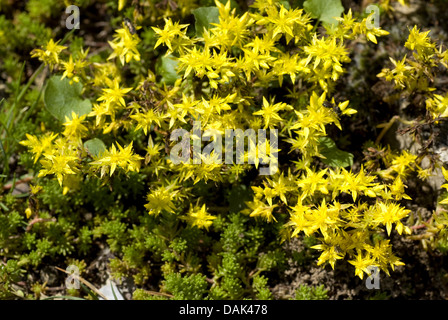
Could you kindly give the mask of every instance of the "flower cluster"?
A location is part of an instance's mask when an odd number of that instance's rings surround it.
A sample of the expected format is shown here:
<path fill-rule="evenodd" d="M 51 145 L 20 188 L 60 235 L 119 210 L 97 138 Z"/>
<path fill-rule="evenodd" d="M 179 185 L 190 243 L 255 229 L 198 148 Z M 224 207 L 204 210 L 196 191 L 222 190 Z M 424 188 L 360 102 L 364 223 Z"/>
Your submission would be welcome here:
<path fill-rule="evenodd" d="M 55 42 L 51 38 L 46 45 L 45 48 L 39 49 L 34 49 L 31 53 L 31 57 L 36 57 L 47 65 L 52 69 L 56 66 L 55 65 L 59 63 L 59 55 L 62 51 L 66 49 L 67 47 L 59 45 L 58 46 L 59 41 Z"/>
<path fill-rule="evenodd" d="M 391 57 L 390 59 L 394 66 L 394 69 L 385 68 L 377 75 L 388 81 L 393 81 L 396 89 L 400 90 L 408 95 L 418 90 L 426 95 L 426 108 L 431 115 L 433 119 L 440 117 L 444 118 L 448 116 L 447 102 L 445 97 L 441 94 L 435 93 L 436 87 L 431 87 L 435 73 L 439 67 L 448 68 L 448 50 L 443 50 L 441 45 L 438 49 L 436 44 L 429 36 L 430 31 L 420 31 L 415 25 L 409 32 L 408 38 L 404 45 L 408 49 L 412 52 L 412 59 L 406 55 L 400 60 L 396 60 Z"/>
<path fill-rule="evenodd" d="M 129 63 L 131 60 L 140 61 L 140 54 L 137 47 L 141 40 L 136 33 L 131 33 L 129 29 L 123 26 L 123 28 L 116 30 L 116 34 L 113 41 L 108 41 L 113 50 L 113 52 L 108 59 L 113 59 L 118 56 L 122 64 Z"/>
<path fill-rule="evenodd" d="M 164 26 L 152 27 L 157 39 L 154 48 L 166 48 L 166 54 L 161 60 L 174 62 L 177 78 L 170 83 L 156 81 L 153 71 L 149 69 L 147 77 L 139 76 L 134 86 L 120 74 L 120 67 L 133 61 L 141 61 L 140 38 L 125 27 L 116 31 L 115 39 L 109 42 L 112 52 L 108 59 L 122 63 L 90 63 L 90 74 L 87 69 L 86 53 L 60 61 L 59 54 L 65 48 L 51 41 L 45 50 L 38 50 L 33 54 L 52 67 L 61 61 L 64 72 L 62 76 L 87 85 L 87 92 L 94 101 L 92 110 L 83 115 L 74 112 L 67 116 L 61 136 L 56 133 L 46 133 L 39 137 L 29 136 L 21 143 L 28 147 L 42 166 L 38 176 L 55 175 L 61 186 L 72 176 L 95 176 L 99 179 L 113 179 L 116 173 L 141 172 L 148 190 L 145 209 L 151 216 L 174 215 L 191 227 L 208 230 L 218 218 L 205 197 L 193 194 L 192 190 L 207 184 L 240 183 L 243 176 L 249 172 L 253 164 L 257 167 L 270 161 L 261 157 L 262 151 L 279 152 L 289 161 L 279 161 L 277 174 L 254 180 L 252 187 L 253 197 L 242 212 L 270 223 L 281 223 L 282 240 L 303 235 L 317 237 L 321 243 L 313 247 L 321 251 L 318 264 L 329 263 L 333 268 L 337 260 L 348 259 L 355 267 L 355 272 L 361 279 L 369 266 L 377 266 L 386 272 L 402 264 L 393 253 L 388 239 L 377 239 L 372 235 L 410 233 L 410 229 L 401 222 L 410 213 L 400 205 L 399 200 L 409 198 L 404 192 L 403 180 L 411 166 L 412 159 L 403 155 L 390 156 L 386 169 L 374 171 L 362 166 L 355 172 L 336 166 L 323 166 L 322 138 L 327 138 L 327 129 L 332 125 L 342 131 L 341 119 L 357 113 L 348 100 L 338 101 L 333 97 L 335 84 L 345 72 L 344 65 L 350 62 L 349 42 L 364 37 L 374 44 L 389 32 L 378 28 L 366 28 L 367 19 L 356 21 L 351 11 L 338 19 L 339 23 L 326 27 L 325 35 L 315 29 L 310 15 L 302 9 L 287 9 L 280 1 L 256 0 L 249 11 L 239 16 L 230 3 L 215 2 L 219 15 L 219 21 L 191 35 L 186 25 L 166 17 Z M 198 137 L 194 131 L 215 132 L 224 135 L 227 129 L 241 130 L 278 129 L 280 145 L 268 140 L 257 145 L 250 141 L 244 144 L 250 150 L 240 155 L 244 161 L 231 153 L 232 163 L 218 161 L 217 149 L 197 162 L 173 163 L 168 156 L 175 141 L 169 138 L 172 130 L 179 128 L 192 133 L 193 144 L 207 141 L 217 144 L 217 135 Z M 421 32 L 414 30 L 407 45 L 424 64 L 433 55 L 441 56 Z M 407 86 L 417 67 L 393 60 L 397 69 L 381 73 L 388 79 L 392 79 L 400 86 Z M 95 153 L 89 152 L 87 142 L 99 136 L 111 145 Z M 288 90 L 290 94 L 277 96 L 271 88 Z M 441 96 L 434 96 L 435 105 L 444 104 L 446 99 Z M 200 120 L 200 128 L 193 128 L 196 120 Z M 254 163 L 246 163 L 252 158 Z"/>

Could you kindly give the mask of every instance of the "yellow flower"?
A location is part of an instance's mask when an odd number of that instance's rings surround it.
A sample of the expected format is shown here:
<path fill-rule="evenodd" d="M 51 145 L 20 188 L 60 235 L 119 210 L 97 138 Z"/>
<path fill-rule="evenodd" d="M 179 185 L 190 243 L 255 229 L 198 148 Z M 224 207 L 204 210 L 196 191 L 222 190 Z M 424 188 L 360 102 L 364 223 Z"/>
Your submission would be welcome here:
<path fill-rule="evenodd" d="M 230 0 L 225 4 L 220 1 L 215 0 L 215 4 L 218 8 L 219 12 L 219 24 L 211 23 L 215 27 L 210 30 L 212 32 L 222 49 L 229 50 L 234 46 L 242 48 L 246 39 L 250 33 L 249 27 L 255 22 L 247 12 L 239 17 L 235 16 L 236 9 L 231 9 Z"/>
<path fill-rule="evenodd" d="M 155 48 L 164 43 L 169 49 L 169 53 L 173 51 L 172 41 L 176 43 L 177 38 L 185 38 L 190 39 L 186 35 L 186 29 L 188 26 L 188 24 L 179 24 L 179 22 L 173 23 L 171 19 L 165 19 L 165 25 L 163 29 L 161 29 L 156 27 L 152 27 L 152 28 L 158 36 L 159 38 L 156 43 L 154 47 Z"/>
<path fill-rule="evenodd" d="M 275 38 L 279 34 L 285 35 L 287 44 L 288 44 L 290 40 L 294 38 L 297 33 L 294 32 L 294 29 L 298 26 L 306 26 L 310 20 L 309 16 L 303 14 L 303 9 L 298 9 L 290 10 L 286 9 L 282 4 L 279 9 L 275 6 L 270 6 L 266 8 L 267 15 L 260 18 L 255 24 L 262 25 L 267 25 L 268 30 L 273 32 L 273 36 L 271 37 Z"/>
<path fill-rule="evenodd" d="M 108 42 L 114 51 L 108 58 L 108 60 L 112 59 L 118 56 L 122 64 L 129 63 L 133 59 L 140 62 L 140 54 L 137 48 L 137 46 L 141 41 L 137 34 L 131 34 L 128 28 L 124 27 L 115 31 L 116 35 L 114 36 L 114 40 Z M 137 30 L 141 27 L 136 27 Z"/>
<path fill-rule="evenodd" d="M 257 217 L 259 216 L 267 220 L 267 222 L 272 222 L 272 220 L 277 221 L 274 217 L 273 214 L 273 209 L 274 209 L 279 206 L 275 204 L 270 206 L 265 204 L 264 202 L 260 200 L 255 198 L 254 201 L 246 202 L 247 206 L 247 208 L 243 210 L 242 211 L 242 212 L 250 215 L 250 217 Z"/>
<path fill-rule="evenodd" d="M 25 213 L 28 220 L 32 214 L 32 211 L 29 207 L 25 209 Z"/>
<path fill-rule="evenodd" d="M 286 110 L 292 110 L 293 108 L 285 103 L 279 103 L 275 104 L 269 103 L 265 97 L 263 97 L 263 105 L 262 109 L 253 113 L 253 115 L 259 115 L 263 116 L 264 122 L 265 124 L 264 128 L 268 128 L 271 125 L 278 122 L 283 120 L 278 114 L 279 111 Z"/>
<path fill-rule="evenodd" d="M 69 148 L 65 147 L 66 148 L 57 149 L 55 153 L 49 154 L 44 154 L 45 159 L 41 160 L 41 163 L 43 167 L 39 172 L 38 177 L 42 177 L 51 174 L 55 174 L 61 187 L 62 185 L 64 175 L 76 174 L 77 169 L 76 164 L 77 157 Z"/>
<path fill-rule="evenodd" d="M 399 176 L 404 177 L 416 166 L 416 162 L 417 156 L 410 153 L 405 150 L 403 150 L 401 154 L 397 156 L 393 159 L 391 165 L 390 169 L 391 168 L 398 173 Z"/>
<path fill-rule="evenodd" d="M 27 140 L 20 141 L 20 145 L 21 144 L 28 147 L 33 154 L 34 152 L 34 163 L 36 163 L 40 156 L 44 153 L 49 153 L 52 148 L 52 142 L 57 136 L 57 134 L 53 133 L 47 133 L 39 138 L 38 139 L 35 135 L 26 134 Z"/>
<path fill-rule="evenodd" d="M 293 228 L 292 237 L 296 237 L 302 230 L 306 236 L 310 236 L 314 231 L 312 227 L 312 222 L 307 218 L 311 212 L 310 206 L 304 205 L 302 204 L 302 200 L 303 199 L 299 198 L 296 205 L 293 207 L 289 207 L 291 208 L 290 215 L 290 219 L 285 226 L 289 226 Z"/>
<path fill-rule="evenodd" d="M 212 225 L 213 221 L 216 217 L 211 215 L 207 212 L 205 204 L 200 208 L 195 206 L 195 207 L 191 206 L 187 216 L 182 216 L 181 219 L 185 220 L 194 227 L 195 226 L 199 228 L 199 229 L 204 228 L 208 230 L 208 228 Z"/>
<path fill-rule="evenodd" d="M 66 122 L 62 124 L 65 126 L 65 131 L 64 129 L 63 135 L 69 138 L 73 138 L 74 140 L 78 141 L 88 133 L 88 129 L 83 123 L 86 117 L 86 115 L 78 116 L 78 114 L 73 111 L 72 111 L 71 115 L 71 119 L 67 116 L 65 116 L 65 118 Z"/>
<path fill-rule="evenodd" d="M 391 202 L 380 202 L 374 207 L 373 220 L 374 223 L 382 224 L 386 226 L 387 233 L 389 236 L 394 222 L 396 224 L 395 228 L 400 235 L 402 234 L 403 230 L 410 235 L 410 229 L 402 224 L 400 220 L 408 216 L 411 211 L 406 209 L 395 203 Z"/>
<path fill-rule="evenodd" d="M 104 123 L 107 115 L 112 115 L 108 106 L 108 104 L 104 103 L 96 104 L 98 103 L 93 103 L 93 107 L 91 112 L 89 113 L 89 117 L 91 117 L 95 116 L 96 118 L 95 125 L 98 127 Z"/>
<path fill-rule="evenodd" d="M 385 80 L 390 81 L 394 80 L 395 84 L 397 88 L 405 88 L 405 87 L 411 76 L 410 70 L 411 72 L 414 68 L 406 64 L 406 54 L 401 61 L 397 61 L 390 57 L 391 62 L 394 64 L 395 68 L 391 70 L 387 68 L 385 68 L 376 76 L 385 78 Z"/>
<path fill-rule="evenodd" d="M 148 203 L 144 205 L 146 209 L 148 209 L 150 215 L 158 215 L 163 211 L 170 212 L 168 213 L 174 212 L 176 207 L 172 201 L 175 195 L 178 191 L 171 186 L 166 187 L 162 186 L 155 190 L 152 190 L 147 196 Z"/>
<path fill-rule="evenodd" d="M 42 61 L 47 65 L 49 65 L 51 70 L 52 70 L 57 63 L 59 63 L 59 53 L 66 49 L 67 47 L 59 45 L 58 44 L 60 40 L 55 43 L 51 38 L 47 43 L 44 49 L 45 50 L 39 49 L 34 49 L 31 53 L 31 57 L 38 57 L 38 59 Z"/>
<path fill-rule="evenodd" d="M 151 109 L 150 109 L 143 113 L 139 113 L 129 116 L 137 122 L 137 127 L 136 125 L 135 131 L 137 131 L 142 128 L 146 136 L 153 123 L 157 124 L 158 126 L 162 125 L 160 121 L 162 117 Z"/>
<path fill-rule="evenodd" d="M 403 198 L 408 200 L 412 200 L 411 199 L 407 194 L 406 196 L 404 188 L 406 187 L 400 177 L 399 175 L 395 180 L 393 184 L 390 186 L 390 190 L 393 195 L 395 195 L 395 200 L 400 200 Z"/>
<path fill-rule="evenodd" d="M 138 155 L 132 153 L 133 142 L 131 142 L 128 146 L 123 148 L 117 141 L 118 151 L 114 144 L 110 149 L 105 151 L 98 160 L 90 163 L 90 164 L 101 168 L 101 178 L 108 170 L 111 177 L 117 167 L 123 168 L 126 172 L 131 171 L 139 171 L 140 166 L 140 162 L 143 158 Z"/>
<path fill-rule="evenodd" d="M 327 173 L 327 169 L 322 170 L 319 172 L 315 172 L 307 167 L 306 170 L 306 175 L 305 175 L 297 181 L 297 185 L 301 188 L 302 192 L 302 197 L 304 198 L 308 196 L 312 196 L 317 190 L 324 194 L 328 194 L 327 184 L 329 184 L 323 176 Z"/>
<path fill-rule="evenodd" d="M 427 56 L 435 53 L 435 43 L 431 42 L 431 40 L 428 36 L 430 30 L 421 33 L 417 26 L 414 26 L 410 33 L 406 42 L 405 47 L 411 50 L 416 50 L 419 56 Z"/>
<path fill-rule="evenodd" d="M 355 275 L 359 276 L 361 280 L 362 278 L 363 280 L 364 273 L 370 275 L 370 273 L 368 267 L 373 266 L 375 266 L 374 260 L 373 260 L 370 255 L 368 251 L 363 257 L 362 252 L 358 251 L 355 260 L 353 260 L 347 261 L 351 264 L 355 266 Z"/>
<path fill-rule="evenodd" d="M 314 63 L 312 69 L 314 72 L 314 79 L 318 81 L 323 89 L 327 90 L 325 83 L 327 78 L 331 78 L 331 80 L 336 81 L 343 72 L 342 63 L 349 62 L 352 60 L 348 57 L 348 52 L 343 43 L 344 42 L 338 42 L 335 37 L 323 37 L 319 40 L 316 35 L 314 35 L 310 45 L 304 47 L 304 51 L 308 56 L 305 61 L 305 68 L 314 59 Z"/>
<path fill-rule="evenodd" d="M 323 251 L 319 257 L 317 265 L 321 265 L 327 262 L 328 261 L 333 269 L 336 262 L 338 260 L 343 258 L 343 255 L 341 255 L 336 247 L 332 245 L 321 244 L 319 245 L 312 246 L 313 250 L 314 249 L 322 250 Z"/>
<path fill-rule="evenodd" d="M 61 78 L 61 80 L 65 78 L 66 77 L 70 79 L 73 79 L 74 82 L 79 82 L 79 78 L 78 76 L 74 76 L 75 68 L 75 63 L 73 62 L 73 58 L 71 54 L 68 62 L 63 61 L 62 64 L 65 71 L 64 72 Z"/>
<path fill-rule="evenodd" d="M 286 178 L 284 177 L 284 173 L 281 173 L 277 178 L 276 180 L 272 179 L 267 179 L 267 180 L 272 187 L 275 191 L 275 192 L 285 204 L 287 204 L 287 200 L 286 195 L 287 194 L 292 191 L 295 190 L 295 185 L 292 177 L 288 177 Z"/>
<path fill-rule="evenodd" d="M 126 4 L 126 0 L 118 0 L 118 11 L 121 11 L 124 7 Z"/>
<path fill-rule="evenodd" d="M 306 60 L 299 60 L 299 55 L 281 54 L 273 64 L 273 71 L 278 77 L 279 85 L 282 86 L 283 82 L 283 75 L 289 75 L 292 83 L 294 84 L 296 79 L 296 75 L 300 73 L 300 72 L 306 74 L 312 72 L 309 68 L 304 66 Z"/>
<path fill-rule="evenodd" d="M 73 57 L 71 54 L 68 61 L 62 61 L 61 63 L 63 67 L 64 71 L 63 76 L 62 74 L 61 80 L 65 78 L 66 77 L 72 80 L 70 83 L 75 82 L 79 82 L 81 77 L 77 76 L 83 72 L 83 70 L 82 69 L 90 63 L 84 60 L 86 59 L 89 50 L 83 51 L 85 50 L 81 49 L 80 57 L 75 61 L 74 62 Z"/>
<path fill-rule="evenodd" d="M 30 192 L 35 195 L 36 194 L 41 191 L 43 187 L 39 185 L 30 185 Z"/>
<path fill-rule="evenodd" d="M 116 77 L 111 84 L 109 88 L 102 89 L 104 94 L 98 98 L 97 101 L 104 101 L 104 105 L 98 105 L 95 107 L 99 109 L 104 108 L 104 111 L 99 112 L 99 110 L 95 110 L 89 115 L 97 115 L 97 124 L 101 119 L 102 114 L 106 115 L 110 115 L 113 121 L 115 119 L 115 115 L 117 108 L 121 107 L 125 107 L 126 105 L 124 98 L 126 94 L 132 90 L 132 88 L 120 88 L 119 81 Z M 98 116 L 101 118 L 98 121 Z"/>

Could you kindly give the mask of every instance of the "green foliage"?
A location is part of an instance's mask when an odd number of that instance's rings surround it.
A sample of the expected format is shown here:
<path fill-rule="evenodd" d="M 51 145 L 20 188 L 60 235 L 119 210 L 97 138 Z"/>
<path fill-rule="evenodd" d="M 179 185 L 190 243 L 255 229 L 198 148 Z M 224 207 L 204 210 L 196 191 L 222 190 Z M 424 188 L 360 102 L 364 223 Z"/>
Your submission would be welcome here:
<path fill-rule="evenodd" d="M 134 299 L 132 300 L 168 300 L 168 297 L 159 295 L 152 293 L 150 293 L 142 289 L 136 289 L 133 294 L 132 298 Z"/>
<path fill-rule="evenodd" d="M 168 85 L 173 85 L 176 81 L 178 79 L 178 75 L 176 71 L 177 66 L 179 62 L 170 55 L 166 55 L 166 56 L 161 57 L 158 61 L 156 65 L 156 70 L 157 74 L 161 75 L 161 77 L 160 81 Z"/>
<path fill-rule="evenodd" d="M 322 162 L 332 167 L 348 167 L 353 165 L 353 154 L 341 150 L 337 147 L 335 142 L 331 138 L 327 137 L 323 137 L 319 139 L 320 146 L 320 153 L 326 158 L 322 158 Z"/>
<path fill-rule="evenodd" d="M 304 9 L 311 14 L 312 17 L 317 19 L 325 23 L 332 24 L 336 23 L 335 17 L 340 17 L 343 12 L 344 12 L 344 8 L 340 0 L 306 0 L 303 4 Z"/>
<path fill-rule="evenodd" d="M 65 122 L 67 116 L 70 120 L 73 112 L 81 116 L 90 112 L 92 108 L 92 105 L 89 99 L 82 99 L 81 95 L 82 89 L 82 83 L 71 83 L 70 79 L 64 78 L 62 81 L 59 76 L 53 76 L 48 81 L 44 96 L 45 105 L 49 112 L 59 120 Z"/>
<path fill-rule="evenodd" d="M 256 292 L 256 299 L 261 300 L 269 300 L 273 298 L 273 296 L 270 290 L 269 291 L 268 279 L 264 276 L 263 276 L 258 275 L 253 278 L 253 282 L 252 286 Z"/>
<path fill-rule="evenodd" d="M 93 155 L 92 156 L 96 157 L 101 155 L 106 149 L 106 147 L 103 141 L 97 138 L 93 138 L 84 142 L 84 146 L 89 153 Z"/>
<path fill-rule="evenodd" d="M 207 291 L 207 283 L 204 275 L 197 274 L 188 276 L 183 276 L 178 273 L 169 273 L 163 283 L 164 290 L 173 294 L 173 298 L 177 300 L 202 300 Z"/>
<path fill-rule="evenodd" d="M 192 11 L 193 14 L 195 19 L 195 25 L 196 35 L 198 36 L 202 36 L 205 27 L 206 31 L 207 30 L 211 27 L 213 23 L 219 23 L 219 11 L 217 7 L 201 7 Z"/>
<path fill-rule="evenodd" d="M 388 300 L 390 299 L 390 295 L 387 294 L 387 292 L 376 292 L 374 295 L 369 298 L 369 300 Z"/>
<path fill-rule="evenodd" d="M 323 285 L 313 287 L 305 285 L 300 285 L 298 289 L 296 289 L 294 300 L 327 300 L 328 298 L 327 292 L 328 292 Z"/>
<path fill-rule="evenodd" d="M 26 5 L 26 9 L 28 10 L 29 14 L 33 19 L 46 20 L 50 19 L 52 17 L 57 19 L 57 14 L 64 10 L 64 7 L 62 1 L 54 0 L 29 0 Z"/>

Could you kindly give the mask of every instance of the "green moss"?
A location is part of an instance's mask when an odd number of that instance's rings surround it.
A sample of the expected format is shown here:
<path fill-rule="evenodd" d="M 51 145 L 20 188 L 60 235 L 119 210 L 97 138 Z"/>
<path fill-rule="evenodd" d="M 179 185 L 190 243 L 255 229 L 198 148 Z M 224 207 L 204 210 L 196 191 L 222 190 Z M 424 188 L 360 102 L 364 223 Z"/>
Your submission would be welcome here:
<path fill-rule="evenodd" d="M 298 289 L 296 289 L 294 300 L 325 300 L 329 299 L 327 294 L 328 290 L 325 289 L 324 285 L 316 286 L 315 287 L 304 285 L 300 285 Z"/>
<path fill-rule="evenodd" d="M 172 273 L 167 275 L 163 283 L 163 290 L 173 294 L 173 299 L 180 300 L 199 300 L 203 299 L 207 291 L 207 283 L 204 275 L 197 274 L 195 275 L 183 276 L 178 273 Z"/>

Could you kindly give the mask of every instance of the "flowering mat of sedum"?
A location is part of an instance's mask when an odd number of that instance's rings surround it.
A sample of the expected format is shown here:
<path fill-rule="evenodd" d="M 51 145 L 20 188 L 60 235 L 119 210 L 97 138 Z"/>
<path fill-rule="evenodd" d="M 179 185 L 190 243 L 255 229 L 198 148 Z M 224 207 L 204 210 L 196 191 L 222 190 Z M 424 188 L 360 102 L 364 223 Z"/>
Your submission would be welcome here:
<path fill-rule="evenodd" d="M 256 300 L 391 299 L 446 299 L 448 292 L 448 206 L 448 129 L 447 52 L 448 1 L 388 0 L 371 1 L 311 0 L 128 0 L 22 1 L 0 0 L 0 245 L 0 299 L 182 299 L 195 300 L 252 299 Z"/>

